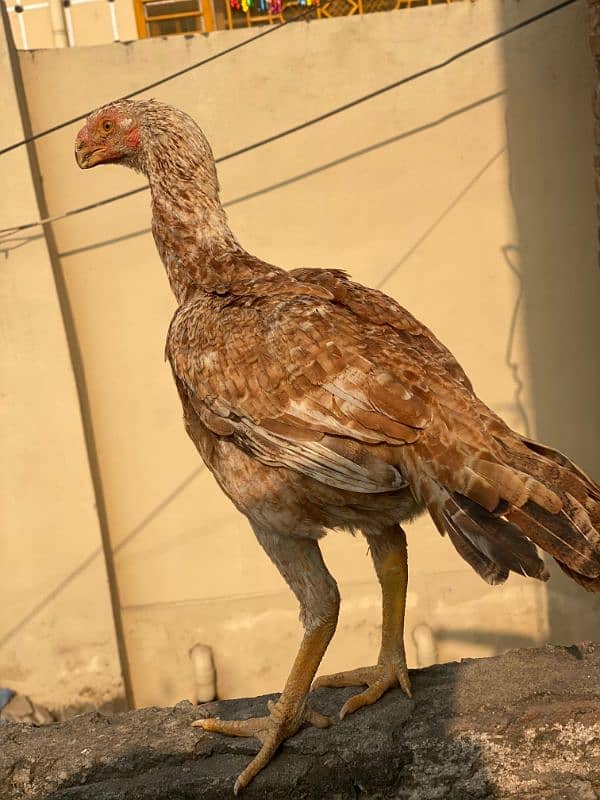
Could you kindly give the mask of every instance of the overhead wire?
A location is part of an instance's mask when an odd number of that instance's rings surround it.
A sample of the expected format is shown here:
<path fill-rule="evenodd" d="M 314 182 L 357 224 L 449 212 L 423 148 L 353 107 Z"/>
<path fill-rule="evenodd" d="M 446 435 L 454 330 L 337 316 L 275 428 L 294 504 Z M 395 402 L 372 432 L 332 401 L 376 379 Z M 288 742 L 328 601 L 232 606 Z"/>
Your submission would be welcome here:
<path fill-rule="evenodd" d="M 318 6 L 310 5 L 307 9 L 289 20 L 285 20 L 253 36 L 201 60 L 178 70 L 115 99 L 120 100 L 130 99 L 219 59 L 231 53 L 249 45 L 285 27 L 308 17 Z M 94 110 L 91 109 L 37 133 L 6 146 L 0 150 L 0 156 L 28 144 L 86 118 Z"/>
<path fill-rule="evenodd" d="M 239 156 L 300 131 L 375 98 L 394 89 L 446 67 L 460 59 L 486 46 L 534 23 L 578 1 L 576 0 L 564 0 L 557 4 L 506 28 L 457 52 L 437 63 L 404 77 L 293 126 L 215 159 L 217 164 Z M 103 206 L 148 190 L 149 186 L 144 185 L 93 203 L 44 219 L 0 230 L 0 235 L 11 235 L 30 228 L 44 225 Z M 196 67 L 190 66 L 165 78 L 163 82 Z M 60 125 L 36 135 L 45 135 L 53 130 L 58 130 Z M 74 121 L 69 119 L 62 127 Z M 147 87 L 136 92 L 144 91 Z"/>

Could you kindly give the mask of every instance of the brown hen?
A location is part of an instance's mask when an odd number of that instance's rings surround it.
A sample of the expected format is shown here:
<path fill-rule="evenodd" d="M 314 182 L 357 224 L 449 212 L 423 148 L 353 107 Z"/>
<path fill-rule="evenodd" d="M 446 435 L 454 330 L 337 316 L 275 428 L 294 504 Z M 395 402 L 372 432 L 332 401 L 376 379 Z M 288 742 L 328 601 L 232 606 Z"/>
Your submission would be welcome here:
<path fill-rule="evenodd" d="M 318 541 L 330 527 L 360 531 L 367 539 L 382 590 L 383 618 L 380 656 L 376 665 L 317 679 L 316 686 L 366 685 L 366 689 L 343 705 L 341 717 L 376 700 L 397 684 L 410 693 L 403 641 L 407 572 L 406 538 L 400 523 L 427 509 L 441 534 L 447 534 L 460 555 L 490 584 L 502 583 L 512 571 L 546 581 L 549 575 L 535 545 L 553 556 L 565 572 L 589 591 L 600 591 L 600 487 L 565 457 L 514 432 L 476 396 L 462 368 L 433 334 L 386 294 L 358 285 L 339 270 L 299 269 L 287 272 L 247 253 L 231 233 L 221 204 L 213 154 L 203 134 L 189 115 L 156 101 L 118 101 L 94 112 L 77 136 L 76 158 L 82 168 L 116 161 L 146 174 L 151 188 L 154 238 L 179 306 L 169 328 L 166 350 L 183 407 L 187 431 L 224 492 L 249 521 L 259 541 L 298 598 L 305 635 L 283 691 L 267 717 L 243 721 L 199 720 L 204 729 L 232 735 L 259 737 L 263 748 L 235 782 L 236 793 L 269 762 L 279 745 L 306 721 L 324 727 L 330 721 L 305 706 L 310 686 L 337 624 L 339 592 L 321 557 Z"/>

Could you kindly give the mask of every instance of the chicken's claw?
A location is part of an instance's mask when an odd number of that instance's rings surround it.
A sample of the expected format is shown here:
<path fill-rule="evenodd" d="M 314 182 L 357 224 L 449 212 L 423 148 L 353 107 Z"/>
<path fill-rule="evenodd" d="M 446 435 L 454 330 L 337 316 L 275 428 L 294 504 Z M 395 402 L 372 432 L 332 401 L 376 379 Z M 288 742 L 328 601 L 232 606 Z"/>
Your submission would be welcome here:
<path fill-rule="evenodd" d="M 262 743 L 262 748 L 237 779 L 234 786 L 235 796 L 270 762 L 280 745 L 287 739 L 294 735 L 303 724 L 310 724 L 320 728 L 327 728 L 332 722 L 330 718 L 310 709 L 306 709 L 303 703 L 299 708 L 293 704 L 280 701 L 268 701 L 269 715 L 245 720 L 221 720 L 217 718 L 200 719 L 193 722 L 193 726 L 202 728 L 206 731 L 232 736 L 251 737 L 259 739 Z"/>
<path fill-rule="evenodd" d="M 365 706 L 373 704 L 383 696 L 389 689 L 400 686 L 407 696 L 411 698 L 411 688 L 405 661 L 402 657 L 395 663 L 391 661 L 384 663 L 319 677 L 313 683 L 313 690 L 322 687 L 342 687 L 367 685 L 366 690 L 348 699 L 339 713 L 340 719 Z"/>

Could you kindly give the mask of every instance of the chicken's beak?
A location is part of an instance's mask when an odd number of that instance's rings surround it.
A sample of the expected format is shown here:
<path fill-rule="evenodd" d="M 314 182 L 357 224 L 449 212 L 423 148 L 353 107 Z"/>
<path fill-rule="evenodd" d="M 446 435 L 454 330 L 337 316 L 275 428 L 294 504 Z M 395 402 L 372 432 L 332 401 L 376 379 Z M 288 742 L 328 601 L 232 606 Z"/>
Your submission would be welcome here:
<path fill-rule="evenodd" d="M 89 141 L 88 136 L 88 130 L 86 125 L 79 132 L 76 138 L 75 147 L 75 156 L 78 166 L 82 169 L 86 169 L 92 167 L 101 162 L 104 148 L 100 146 L 92 146 Z"/>
<path fill-rule="evenodd" d="M 102 161 L 102 155 L 104 148 L 100 148 L 90 149 L 84 142 L 77 142 L 75 149 L 75 156 L 78 166 L 82 169 L 86 169 L 94 166 Z"/>

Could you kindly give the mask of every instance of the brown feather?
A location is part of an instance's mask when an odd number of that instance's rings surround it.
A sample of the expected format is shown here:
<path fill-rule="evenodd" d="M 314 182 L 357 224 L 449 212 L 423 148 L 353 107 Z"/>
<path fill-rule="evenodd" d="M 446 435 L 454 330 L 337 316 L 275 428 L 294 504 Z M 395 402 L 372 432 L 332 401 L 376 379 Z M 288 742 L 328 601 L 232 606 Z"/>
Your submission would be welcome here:
<path fill-rule="evenodd" d="M 459 554 L 485 581 L 491 585 L 499 585 L 503 583 L 507 580 L 509 573 L 509 568 L 500 566 L 488 557 L 472 544 L 462 531 L 451 523 L 447 522 L 447 533 L 455 548 Z"/>
<path fill-rule="evenodd" d="M 529 501 L 522 509 L 513 508 L 507 515 L 507 519 L 513 523 L 525 533 L 528 537 L 556 559 L 563 563 L 576 572 L 587 577 L 596 578 L 600 573 L 600 559 L 597 553 L 581 538 L 577 536 L 569 519 L 564 513 L 553 515 Z"/>
<path fill-rule="evenodd" d="M 463 535 L 492 562 L 505 569 L 546 581 L 549 576 L 543 561 L 539 556 L 534 545 L 526 537 L 518 527 L 488 512 L 466 497 L 456 494 L 451 497 L 458 509 L 453 511 L 452 502 L 448 504 L 446 516 Z"/>

